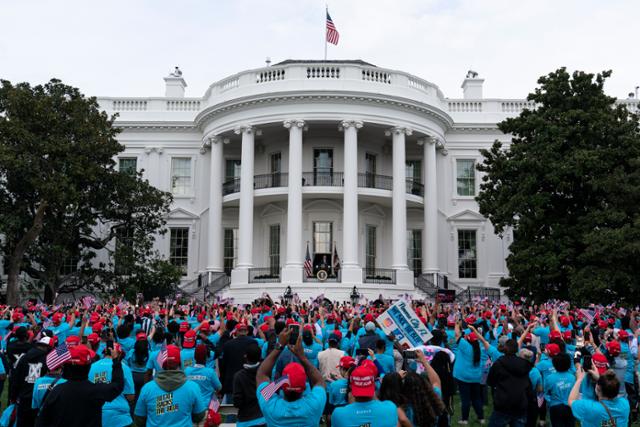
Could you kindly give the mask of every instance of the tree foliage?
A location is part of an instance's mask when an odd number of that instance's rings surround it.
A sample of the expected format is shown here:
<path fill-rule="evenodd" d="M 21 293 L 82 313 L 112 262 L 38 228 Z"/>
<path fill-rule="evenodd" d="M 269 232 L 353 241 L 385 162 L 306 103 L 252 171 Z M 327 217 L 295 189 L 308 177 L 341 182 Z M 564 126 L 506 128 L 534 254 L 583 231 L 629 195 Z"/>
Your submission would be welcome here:
<path fill-rule="evenodd" d="M 582 72 L 569 73 L 563 68 L 538 79 L 539 87 L 527 98 L 537 106 L 497 125 L 501 131 L 512 136 L 511 144 L 505 147 L 497 140 L 489 150 L 481 150 L 485 161 L 477 167 L 484 174 L 478 199 L 481 214 L 489 218 L 498 233 L 503 233 L 508 226 L 514 229 L 514 238 L 507 261 L 510 277 L 502 281 L 511 296 L 529 296 L 541 301 L 554 297 L 593 302 L 625 300 L 640 301 L 640 277 L 637 273 L 640 265 L 640 141 L 638 117 L 629 113 L 625 106 L 615 104 L 615 99 L 604 94 L 603 87 L 609 71 L 595 75 Z"/>
<path fill-rule="evenodd" d="M 2 248 L 8 268 L 7 300 L 16 304 L 20 273 L 27 274 L 37 288 L 46 288 L 49 299 L 60 291 L 70 291 L 88 285 L 111 289 L 120 282 L 113 273 L 113 261 L 98 261 L 98 251 L 113 252 L 118 230 L 127 230 L 137 237 L 131 241 L 129 268 L 142 275 L 145 268 L 156 269 L 161 261 L 153 251 L 153 235 L 163 230 L 166 214 L 172 199 L 170 195 L 156 189 L 143 179 L 141 173 L 122 173 L 117 170 L 115 159 L 125 148 L 116 141 L 118 130 L 112 126 L 114 118 L 101 111 L 95 98 L 87 98 L 75 88 L 63 84 L 57 80 L 33 87 L 26 83 L 14 85 L 4 80 L 0 89 L 0 233 L 3 237 Z M 64 270 L 69 261 L 78 262 L 78 268 Z"/>

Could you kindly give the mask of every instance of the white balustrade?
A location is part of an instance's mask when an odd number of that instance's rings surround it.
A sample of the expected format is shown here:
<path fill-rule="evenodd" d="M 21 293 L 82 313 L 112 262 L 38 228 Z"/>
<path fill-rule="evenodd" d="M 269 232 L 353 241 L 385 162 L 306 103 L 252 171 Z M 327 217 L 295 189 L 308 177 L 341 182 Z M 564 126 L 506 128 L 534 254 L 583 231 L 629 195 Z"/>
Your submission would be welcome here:
<path fill-rule="evenodd" d="M 311 66 L 306 68 L 306 75 L 308 79 L 328 78 L 331 79 L 340 79 L 340 68 L 332 66 Z"/>
<path fill-rule="evenodd" d="M 285 69 L 281 68 L 273 68 L 275 69 L 270 69 L 257 73 L 256 83 L 260 83 L 269 82 L 281 80 L 285 80 Z"/>
<path fill-rule="evenodd" d="M 113 100 L 113 104 L 112 109 L 115 111 L 147 111 L 147 100 Z"/>
<path fill-rule="evenodd" d="M 450 112 L 482 112 L 483 102 L 481 101 L 467 101 L 458 100 L 454 101 L 448 101 L 448 108 Z"/>
<path fill-rule="evenodd" d="M 362 80 L 391 84 L 391 73 L 385 71 L 381 71 L 376 69 L 362 69 Z"/>
<path fill-rule="evenodd" d="M 199 111 L 200 107 L 200 100 L 169 100 L 166 104 L 167 111 Z"/>

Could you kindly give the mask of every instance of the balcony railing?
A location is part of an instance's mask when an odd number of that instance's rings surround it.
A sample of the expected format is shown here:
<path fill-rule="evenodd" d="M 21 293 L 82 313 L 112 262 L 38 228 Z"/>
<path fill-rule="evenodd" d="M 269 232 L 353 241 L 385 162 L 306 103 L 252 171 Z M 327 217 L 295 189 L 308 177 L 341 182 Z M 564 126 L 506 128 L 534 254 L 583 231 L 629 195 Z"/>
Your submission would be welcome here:
<path fill-rule="evenodd" d="M 327 279 L 323 281 L 318 279 L 316 276 L 313 276 L 307 277 L 306 274 L 303 274 L 303 282 L 316 283 L 324 283 L 328 282 L 333 283 L 341 283 L 341 270 L 339 270 L 334 273 L 328 272 L 329 273 Z"/>
<path fill-rule="evenodd" d="M 302 186 L 344 186 L 344 181 L 343 172 L 325 172 L 318 171 L 314 172 L 304 172 Z"/>
<path fill-rule="evenodd" d="M 271 173 L 267 174 L 258 175 L 254 176 L 254 189 L 272 188 L 283 187 L 288 187 L 288 173 Z"/>
<path fill-rule="evenodd" d="M 365 188 L 373 188 L 378 189 L 387 190 L 391 191 L 393 187 L 393 178 L 389 176 L 373 174 L 371 173 L 358 173 L 358 187 Z"/>
<path fill-rule="evenodd" d="M 410 178 L 409 177 L 406 181 L 406 193 L 422 197 L 424 197 L 424 185 L 421 183 L 414 180 Z"/>
<path fill-rule="evenodd" d="M 368 269 L 364 268 L 363 271 L 363 283 L 386 284 L 396 284 L 396 274 L 395 270 L 391 269 Z"/>
<path fill-rule="evenodd" d="M 280 282 L 280 267 L 274 268 L 268 267 L 266 268 L 249 268 L 249 283 L 267 283 Z"/>
<path fill-rule="evenodd" d="M 223 183 L 223 196 L 230 195 L 228 194 L 236 193 L 240 191 L 240 178 L 234 178 L 232 179 L 227 181 Z"/>

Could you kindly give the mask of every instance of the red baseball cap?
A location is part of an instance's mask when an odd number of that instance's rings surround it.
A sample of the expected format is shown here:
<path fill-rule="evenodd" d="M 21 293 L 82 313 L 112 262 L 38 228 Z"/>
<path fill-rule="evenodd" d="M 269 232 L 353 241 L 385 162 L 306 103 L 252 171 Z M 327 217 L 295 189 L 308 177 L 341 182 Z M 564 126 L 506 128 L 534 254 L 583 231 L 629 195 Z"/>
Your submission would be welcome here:
<path fill-rule="evenodd" d="M 195 330 L 190 330 L 185 333 L 183 341 L 183 348 L 192 348 L 195 346 L 196 340 L 196 334 Z"/>
<path fill-rule="evenodd" d="M 136 341 L 142 341 L 147 340 L 147 335 L 146 333 L 141 331 L 136 334 Z"/>
<path fill-rule="evenodd" d="M 98 334 L 96 333 L 92 333 L 87 336 L 88 343 L 89 342 L 94 345 L 98 344 L 100 342 L 100 338 Z"/>
<path fill-rule="evenodd" d="M 69 347 L 70 359 L 65 362 L 66 364 L 85 366 L 91 364 L 91 361 L 96 354 L 84 345 L 80 344 L 72 347 Z"/>
<path fill-rule="evenodd" d="M 562 334 L 557 330 L 552 330 L 549 334 L 549 338 L 552 339 L 558 338 L 562 338 Z"/>
<path fill-rule="evenodd" d="M 101 332 L 103 328 L 103 324 L 99 322 L 97 322 L 92 325 L 92 331 L 96 333 L 100 333 Z"/>
<path fill-rule="evenodd" d="M 245 332 L 248 328 L 246 324 L 242 323 L 237 323 L 234 329 L 236 331 L 245 330 Z"/>
<path fill-rule="evenodd" d="M 552 343 L 546 345 L 545 350 L 547 351 L 548 355 L 552 357 L 558 355 L 560 352 L 560 347 L 556 344 Z"/>
<path fill-rule="evenodd" d="M 340 358 L 339 365 L 336 367 L 342 367 L 340 368 L 348 369 L 355 365 L 356 363 L 355 359 L 353 357 L 349 356 L 344 356 Z"/>
<path fill-rule="evenodd" d="M 477 334 L 476 336 L 475 332 L 472 332 L 467 335 L 466 336 L 467 340 L 471 342 L 476 342 L 478 339 Z"/>
<path fill-rule="evenodd" d="M 269 329 L 269 325 L 266 323 L 264 323 L 260 325 L 259 329 L 264 332 L 267 332 Z"/>
<path fill-rule="evenodd" d="M 363 360 L 360 366 L 361 367 L 365 367 L 369 369 L 376 378 L 379 374 L 379 373 L 378 369 L 373 361 L 369 359 L 364 359 L 366 360 Z"/>
<path fill-rule="evenodd" d="M 167 358 L 163 365 L 163 369 L 165 367 L 168 362 L 172 362 L 175 366 L 179 365 L 181 360 L 180 355 L 180 348 L 174 345 L 168 345 L 167 348 Z"/>
<path fill-rule="evenodd" d="M 476 323 L 476 317 L 473 315 L 469 315 L 465 320 L 466 323 L 472 325 Z"/>
<path fill-rule="evenodd" d="M 282 372 L 283 375 L 287 375 L 289 379 L 289 383 L 283 386 L 283 390 L 287 391 L 291 391 L 301 393 L 305 390 L 306 384 L 306 374 L 304 369 L 302 365 L 296 362 L 287 364 Z"/>
<path fill-rule="evenodd" d="M 606 329 L 608 326 L 607 322 L 604 320 L 600 320 L 599 319 L 598 324 L 599 329 Z"/>
<path fill-rule="evenodd" d="M 210 328 L 210 323 L 207 321 L 205 321 L 201 323 L 200 328 L 201 331 L 206 331 L 208 332 Z"/>
<path fill-rule="evenodd" d="M 312 325 L 308 324 L 306 324 L 305 326 L 304 324 L 303 330 L 306 331 L 313 331 L 313 329 L 314 329 Z"/>
<path fill-rule="evenodd" d="M 358 366 L 352 373 L 350 377 L 350 383 L 352 395 L 355 397 L 373 397 L 375 393 L 375 377 L 373 372 L 367 366 Z"/>
<path fill-rule="evenodd" d="M 527 333 L 525 336 L 524 341 L 527 342 L 531 342 L 532 340 L 532 335 L 531 333 Z"/>
<path fill-rule="evenodd" d="M 563 325 L 561 326 L 567 327 L 570 323 L 570 318 L 566 316 L 562 316 L 561 318 L 560 316 L 560 323 Z"/>
<path fill-rule="evenodd" d="M 571 330 L 565 330 L 562 335 L 563 335 L 563 338 L 566 342 L 568 340 L 572 340 L 572 334 Z"/>
<path fill-rule="evenodd" d="M 58 324 L 62 321 L 63 315 L 64 317 L 63 313 L 57 312 L 53 315 L 52 320 L 54 324 Z"/>
<path fill-rule="evenodd" d="M 75 335 L 74 335 L 66 337 L 66 341 L 67 347 L 71 347 L 76 346 L 80 344 L 80 337 Z"/>
<path fill-rule="evenodd" d="M 626 330 L 622 329 L 621 328 L 618 332 L 618 336 L 620 338 L 618 339 L 625 340 L 629 338 L 629 334 Z"/>
<path fill-rule="evenodd" d="M 374 320 L 374 316 L 370 313 L 369 313 L 367 314 L 366 314 L 364 319 L 366 323 L 367 322 L 372 321 Z"/>
<path fill-rule="evenodd" d="M 190 328 L 190 326 L 188 322 L 184 321 L 185 322 L 181 322 L 179 328 L 179 332 L 187 332 Z"/>
<path fill-rule="evenodd" d="M 593 364 L 597 369 L 599 373 L 599 374 L 603 374 L 607 371 L 608 367 L 608 363 L 607 359 L 605 355 L 601 353 L 597 353 L 592 356 L 592 360 Z"/>
<path fill-rule="evenodd" d="M 609 354 L 614 357 L 618 356 L 621 352 L 621 346 L 619 342 L 614 340 L 615 341 L 611 341 L 606 344 L 606 348 Z"/>

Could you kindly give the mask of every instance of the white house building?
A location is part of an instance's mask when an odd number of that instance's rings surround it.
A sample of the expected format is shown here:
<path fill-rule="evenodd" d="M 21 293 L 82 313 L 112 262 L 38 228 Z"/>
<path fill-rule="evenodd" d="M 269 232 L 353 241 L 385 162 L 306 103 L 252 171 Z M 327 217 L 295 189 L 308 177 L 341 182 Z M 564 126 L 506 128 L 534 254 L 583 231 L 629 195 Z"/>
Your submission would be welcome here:
<path fill-rule="evenodd" d="M 250 301 L 265 292 L 277 298 L 289 286 L 302 298 L 323 294 L 334 299 L 347 299 L 353 288 L 369 298 L 416 292 L 445 278 L 457 288 L 497 288 L 499 280 L 508 274 L 504 261 L 512 238 L 510 231 L 498 237 L 490 223 L 480 214 L 475 200 L 481 179 L 474 166 L 482 160 L 479 150 L 490 146 L 497 139 L 509 142 L 495 124 L 531 105 L 524 99 L 486 99 L 482 92 L 483 79 L 470 71 L 462 83 L 462 98 L 446 98 L 435 84 L 401 71 L 384 69 L 362 61 L 286 61 L 271 66 L 241 72 L 212 84 L 201 97 L 185 98 L 186 83 L 179 69 L 167 76 L 165 97 L 133 98 L 99 97 L 100 106 L 110 113 L 119 113 L 115 124 L 123 130 L 117 138 L 126 148 L 118 159 L 119 169 L 142 170 L 151 184 L 174 195 L 174 203 L 167 219 L 168 233 L 157 237 L 155 247 L 171 261 L 183 268 L 185 285 L 198 279 L 240 302 Z M 637 100 L 626 100 L 632 109 L 637 110 Z"/>

